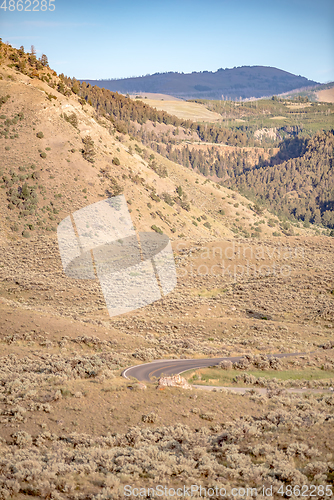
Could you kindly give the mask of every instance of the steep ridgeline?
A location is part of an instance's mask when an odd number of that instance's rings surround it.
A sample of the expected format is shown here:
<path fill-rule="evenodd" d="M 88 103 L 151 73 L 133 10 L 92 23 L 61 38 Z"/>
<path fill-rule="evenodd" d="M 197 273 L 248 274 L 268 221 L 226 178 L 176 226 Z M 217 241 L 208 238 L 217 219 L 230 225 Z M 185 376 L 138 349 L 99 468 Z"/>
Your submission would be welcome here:
<path fill-rule="evenodd" d="M 119 132 L 121 124 L 105 113 L 96 112 L 99 94 L 96 94 L 96 109 L 79 95 L 75 86 L 70 87 L 45 64 L 33 57 L 6 44 L 0 44 L 0 154 L 2 161 L 0 168 L 0 212 L 3 222 L 0 233 L 0 244 L 17 241 L 19 250 L 24 241 L 36 246 L 44 238 L 56 244 L 57 224 L 71 213 L 105 198 L 124 194 L 136 229 L 143 232 L 152 231 L 168 235 L 171 239 L 210 240 L 219 237 L 270 237 L 282 229 L 279 219 L 269 226 L 269 214 L 259 210 L 244 197 L 200 175 L 196 169 L 187 169 L 171 161 L 126 133 Z M 176 131 L 176 126 L 150 122 L 152 130 Z M 184 137 L 191 137 L 186 129 L 180 129 Z M 120 116 L 124 118 L 122 105 L 119 105 Z M 40 251 L 34 249 L 29 252 L 34 255 Z"/>
<path fill-rule="evenodd" d="M 200 173 L 225 186 L 233 187 L 279 214 L 304 221 L 305 226 L 310 222 L 320 223 L 329 228 L 333 228 L 333 215 L 332 132 L 322 133 L 309 140 L 297 136 L 299 131 L 289 125 L 293 135 L 281 141 L 279 151 L 277 139 L 265 143 L 266 149 L 256 138 L 252 127 L 245 126 L 229 128 L 221 124 L 199 123 L 173 116 L 164 111 L 159 111 L 140 100 L 134 100 L 108 90 L 56 74 L 48 65 L 46 55 L 39 60 L 32 54 L 25 53 L 23 47 L 18 50 L 0 41 L 0 52 L 4 67 L 3 79 L 13 82 L 22 75 L 24 81 L 42 89 L 52 110 L 57 108 L 56 104 L 67 98 L 75 100 L 75 113 L 68 115 L 68 109 L 62 117 L 77 129 L 79 116 L 92 115 L 97 122 L 101 122 L 113 137 L 112 141 L 128 142 L 128 152 L 142 156 L 149 164 L 149 168 L 161 178 L 166 178 L 166 164 L 161 157 L 153 157 L 156 153 L 188 168 L 196 174 Z M 272 106 L 286 106 L 275 99 L 259 104 L 262 115 L 265 111 L 270 119 L 280 108 L 273 113 Z M 225 101 L 229 114 L 255 113 L 257 108 L 239 107 Z M 330 117 L 331 110 L 316 104 L 313 114 L 317 112 L 319 116 Z M 7 121 L 0 134 L 5 139 L 15 139 L 17 131 L 10 136 Z M 6 102 L 8 92 L 4 87 L 2 105 L 8 106 L 12 101 Z M 318 137 L 325 137 L 324 155 Z M 114 186 L 121 182 L 115 178 L 112 192 L 118 191 Z M 11 121 L 18 121 L 13 108 Z M 50 153 L 39 151 L 42 159 Z M 188 208 L 188 202 L 181 200 L 184 206 Z M 276 176 L 273 182 L 267 176 Z M 287 103 L 287 112 L 295 111 L 289 108 Z M 136 138 L 142 145 L 135 144 Z M 6 150 L 12 150 L 8 144 Z M 88 149 L 85 154 L 88 160 Z M 306 110 L 313 109 L 310 105 Z M 13 228 L 18 224 L 13 222 Z"/>
<path fill-rule="evenodd" d="M 142 126 L 147 122 L 185 128 L 188 132 L 197 134 L 197 139 L 205 142 L 222 143 L 232 145 L 253 145 L 254 139 L 242 131 L 229 129 L 213 124 L 204 124 L 178 118 L 164 111 L 159 111 L 139 100 L 133 100 L 104 88 L 97 86 L 93 86 L 85 82 L 81 83 L 74 78 L 69 78 L 63 75 L 59 75 L 64 83 L 71 91 L 79 96 L 86 102 L 94 107 L 99 115 L 105 116 L 115 125 L 118 132 L 123 133 L 138 134 L 138 128 L 133 126 L 134 122 Z M 154 140 L 156 140 L 155 134 L 153 134 Z"/>

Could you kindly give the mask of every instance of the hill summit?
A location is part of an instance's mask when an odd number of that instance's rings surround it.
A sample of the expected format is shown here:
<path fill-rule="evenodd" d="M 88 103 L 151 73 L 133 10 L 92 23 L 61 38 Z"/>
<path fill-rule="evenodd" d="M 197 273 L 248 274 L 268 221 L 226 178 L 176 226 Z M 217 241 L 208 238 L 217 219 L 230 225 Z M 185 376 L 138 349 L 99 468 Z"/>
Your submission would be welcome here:
<path fill-rule="evenodd" d="M 291 91 L 298 88 L 309 87 L 318 83 L 273 67 L 255 66 L 243 66 L 230 69 L 221 68 L 214 72 L 207 71 L 187 73 L 169 72 L 130 78 L 110 80 L 94 80 L 84 79 L 85 82 L 121 93 L 157 93 L 166 94 L 185 99 L 224 99 L 235 100 L 240 98 L 244 99 L 253 97 L 258 98 Z"/>

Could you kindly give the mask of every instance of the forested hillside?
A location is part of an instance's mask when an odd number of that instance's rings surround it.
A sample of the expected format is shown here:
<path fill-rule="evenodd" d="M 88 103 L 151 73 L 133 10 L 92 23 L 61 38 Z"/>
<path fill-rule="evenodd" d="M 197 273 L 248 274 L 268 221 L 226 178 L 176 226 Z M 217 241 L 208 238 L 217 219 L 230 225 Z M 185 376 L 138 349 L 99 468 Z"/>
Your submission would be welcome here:
<path fill-rule="evenodd" d="M 174 161 L 203 174 L 214 178 L 224 184 L 237 189 L 245 195 L 253 198 L 278 214 L 302 220 L 306 225 L 310 222 L 321 224 L 327 227 L 334 227 L 334 212 L 333 143 L 333 132 L 321 132 L 308 139 L 299 135 L 303 126 L 282 127 L 279 132 L 287 137 L 281 142 L 279 151 L 275 154 L 272 148 L 268 148 L 267 152 L 262 148 L 250 148 L 250 146 L 260 146 L 261 142 L 256 139 L 253 128 L 242 127 L 233 129 L 214 124 L 203 124 L 180 119 L 162 111 L 157 111 L 139 100 L 132 100 L 118 94 L 82 83 L 74 79 L 65 79 L 66 84 L 76 93 L 95 107 L 100 114 L 108 115 L 120 133 L 130 133 L 159 153 Z M 197 135 L 199 141 L 211 144 L 202 149 L 178 139 L 179 127 Z M 162 135 L 144 128 L 145 123 L 149 121 L 174 126 L 173 135 L 168 132 Z M 234 150 L 218 148 L 214 144 L 224 144 L 238 147 Z M 272 146 L 278 143 L 277 139 L 271 139 Z M 135 127 L 136 122 L 142 127 Z M 260 105 L 262 113 L 265 108 Z M 317 110 L 313 113 L 323 113 Z"/>
<path fill-rule="evenodd" d="M 311 222 L 334 228 L 334 170 L 333 166 L 334 154 L 334 131 L 329 132 L 322 132 L 305 141 L 295 140 L 296 151 L 301 153 L 295 157 L 279 162 L 279 153 L 268 162 L 264 162 L 263 167 L 256 166 L 230 177 L 226 184 L 236 188 L 247 196 L 260 200 L 263 204 L 279 213 L 302 220 L 307 224 Z M 284 142 L 281 149 L 284 157 L 285 144 Z M 289 147 L 292 150 L 293 141 Z"/>

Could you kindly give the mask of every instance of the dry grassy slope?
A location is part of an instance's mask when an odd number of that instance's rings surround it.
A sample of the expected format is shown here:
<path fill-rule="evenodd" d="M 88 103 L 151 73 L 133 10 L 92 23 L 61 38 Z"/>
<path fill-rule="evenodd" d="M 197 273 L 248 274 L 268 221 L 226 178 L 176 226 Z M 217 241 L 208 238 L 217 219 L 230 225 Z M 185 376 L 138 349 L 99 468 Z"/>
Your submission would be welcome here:
<path fill-rule="evenodd" d="M 216 184 L 204 180 L 202 176 L 198 175 L 155 154 L 159 164 L 168 168 L 168 178 L 160 178 L 140 156 L 128 154 L 127 147 L 135 144 L 124 135 L 120 143 L 110 132 L 110 123 L 104 119 L 97 120 L 93 109 L 89 105 L 82 107 L 75 96 L 66 97 L 49 87 L 45 82 L 31 78 L 2 65 L 0 72 L 1 77 L 0 88 L 1 95 L 11 94 L 11 99 L 2 106 L 1 112 L 10 118 L 20 111 L 24 112 L 24 120 L 17 125 L 18 138 L 0 140 L 0 149 L 3 157 L 2 172 L 6 174 L 10 169 L 19 174 L 19 167 L 28 167 L 34 162 L 40 175 L 38 183 L 47 189 L 43 197 L 39 196 L 38 209 L 53 202 L 59 212 L 55 218 L 53 227 L 68 213 L 104 198 L 108 182 L 98 176 L 102 168 L 109 169 L 111 175 L 123 188 L 127 200 L 131 203 L 132 215 L 136 229 L 149 231 L 152 224 L 156 225 L 172 238 L 180 234 L 189 239 L 211 239 L 218 236 L 231 236 L 230 226 L 240 215 L 240 226 L 248 230 L 251 223 L 268 218 L 268 213 L 258 218 L 248 207 L 249 201 L 228 189 L 218 189 Z M 191 211 L 187 212 L 176 205 L 171 207 L 162 201 L 158 203 L 150 199 L 151 188 L 155 188 L 157 193 L 168 192 L 173 195 L 178 184 L 182 186 L 191 204 Z M 9 228 L 15 219 L 19 224 L 19 234 L 25 221 L 36 223 L 36 217 L 18 221 L 16 211 L 7 211 L 6 189 L 0 191 L 3 228 L 9 238 L 17 237 Z M 94 166 L 85 160 L 80 151 L 83 147 L 82 140 L 87 134 L 93 138 L 97 152 Z M 73 111 L 78 116 L 78 130 L 60 116 L 63 112 L 70 115 Z M 204 214 L 212 227 L 211 231 L 203 226 L 203 221 L 196 226 L 191 221 Z M 138 174 L 144 181 L 138 185 L 128 178 L 130 172 L 134 175 Z M 262 236 L 270 236 L 275 229 L 263 225 Z M 116 155 L 120 161 L 120 166 L 113 165 L 112 160 Z M 45 92 L 55 95 L 57 99 L 49 101 Z M 46 159 L 41 159 L 39 150 L 46 151 Z M 225 210 L 225 216 L 220 216 L 216 213 L 221 208 Z M 43 131 L 44 138 L 38 140 L 36 133 Z M 63 197 L 54 199 L 59 193 Z M 234 203 L 240 203 L 239 207 L 234 207 Z M 153 207 L 146 207 L 149 201 Z M 300 229 L 300 234 L 308 233 Z M 43 230 L 37 229 L 39 235 Z"/>
<path fill-rule="evenodd" d="M 24 175 L 28 172 L 38 172 L 39 180 L 28 179 L 28 184 L 37 186 L 38 200 L 37 213 L 19 218 L 19 209 L 8 210 L 8 188 L 0 189 L 1 243 L 3 255 L 1 264 L 2 294 L 5 300 L 19 302 L 29 309 L 33 308 L 44 313 L 88 320 L 101 325 L 109 319 L 99 284 L 94 281 L 74 281 L 63 276 L 55 231 L 58 223 L 71 212 L 105 198 L 105 191 L 111 183 L 100 174 L 100 170 L 109 170 L 111 175 L 123 188 L 137 230 L 149 231 L 154 223 L 173 239 L 175 249 L 180 239 L 189 247 L 195 242 L 214 242 L 218 239 L 235 238 L 231 229 L 236 222 L 248 229 L 250 223 L 268 220 L 268 213 L 260 217 L 248 208 L 248 200 L 228 189 L 222 188 L 198 175 L 155 154 L 158 164 L 168 168 L 168 178 L 160 178 L 139 155 L 127 153 L 128 146 L 136 144 L 124 135 L 119 142 L 110 131 L 110 123 L 103 119 L 97 122 L 94 111 L 90 106 L 81 107 L 76 96 L 66 97 L 52 89 L 44 82 L 30 78 L 3 65 L 0 70 L 0 95 L 12 95 L 2 107 L 0 113 L 10 118 L 22 111 L 25 119 L 10 127 L 10 135 L 14 127 L 18 137 L 11 139 L 0 138 L 0 150 L 4 159 L 0 169 L 7 177 L 11 171 L 17 175 Z M 152 187 L 159 193 L 166 192 L 173 194 L 179 184 L 184 188 L 192 209 L 188 212 L 176 205 L 172 207 L 162 201 L 158 202 L 151 199 Z M 184 296 L 182 288 L 178 288 L 170 303 L 153 309 L 152 313 L 166 318 L 179 309 L 183 314 Z M 302 246 L 303 242 L 269 237 L 276 229 L 261 223 L 261 239 L 253 242 L 264 241 L 274 247 L 278 244 Z M 222 280 L 216 277 L 192 279 L 181 280 L 191 288 L 220 288 Z M 95 165 L 86 161 L 81 152 L 82 140 L 87 134 L 93 138 L 97 152 Z M 78 128 L 74 127 L 61 116 L 64 112 L 68 114 L 75 112 L 78 119 Z M 322 245 L 327 266 L 330 242 L 325 238 Z M 204 220 L 197 222 L 197 218 L 205 215 L 212 228 L 204 227 Z M 184 313 L 189 315 L 190 307 L 198 308 L 195 303 L 185 305 Z M 266 294 L 259 294 L 257 302 L 266 302 Z M 111 161 L 117 155 L 121 166 L 115 166 Z M 311 230 L 298 229 L 301 235 L 310 234 Z M 209 305 L 206 304 L 200 315 L 206 316 Z M 53 94 L 57 99 L 48 100 L 45 92 Z M 35 136 L 40 130 L 45 135 L 41 140 Z M 24 229 L 31 237 L 26 239 L 21 236 Z M 143 179 L 138 185 L 129 177 Z M 39 151 L 46 151 L 46 159 L 41 158 Z M 217 215 L 220 208 L 225 209 L 225 215 Z M 28 229 L 28 224 L 34 224 L 33 230 Z M 31 164 L 37 165 L 35 170 L 30 169 Z M 251 240 L 243 240 L 247 246 Z"/>
<path fill-rule="evenodd" d="M 333 87 L 329 89 L 322 90 L 316 93 L 317 99 L 318 101 L 323 102 L 330 102 L 330 103 L 334 102 L 334 87 Z"/>
<path fill-rule="evenodd" d="M 203 105 L 198 103 L 172 99 L 166 99 L 163 97 L 159 97 L 159 93 L 156 97 L 152 93 L 144 102 L 160 111 L 165 111 L 182 119 L 189 119 L 194 121 L 213 122 L 222 121 L 222 116 L 215 112 L 210 111 Z"/>

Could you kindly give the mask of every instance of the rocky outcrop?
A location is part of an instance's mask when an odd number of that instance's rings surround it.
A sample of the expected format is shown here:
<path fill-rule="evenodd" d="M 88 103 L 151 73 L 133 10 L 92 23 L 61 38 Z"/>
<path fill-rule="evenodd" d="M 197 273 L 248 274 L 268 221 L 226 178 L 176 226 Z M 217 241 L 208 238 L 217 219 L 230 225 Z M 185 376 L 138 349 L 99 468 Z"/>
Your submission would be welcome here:
<path fill-rule="evenodd" d="M 158 387 L 179 387 L 185 389 L 192 389 L 192 387 L 187 381 L 187 380 L 179 375 L 174 375 L 176 376 L 167 377 L 163 377 L 159 379 L 158 383 Z"/>

